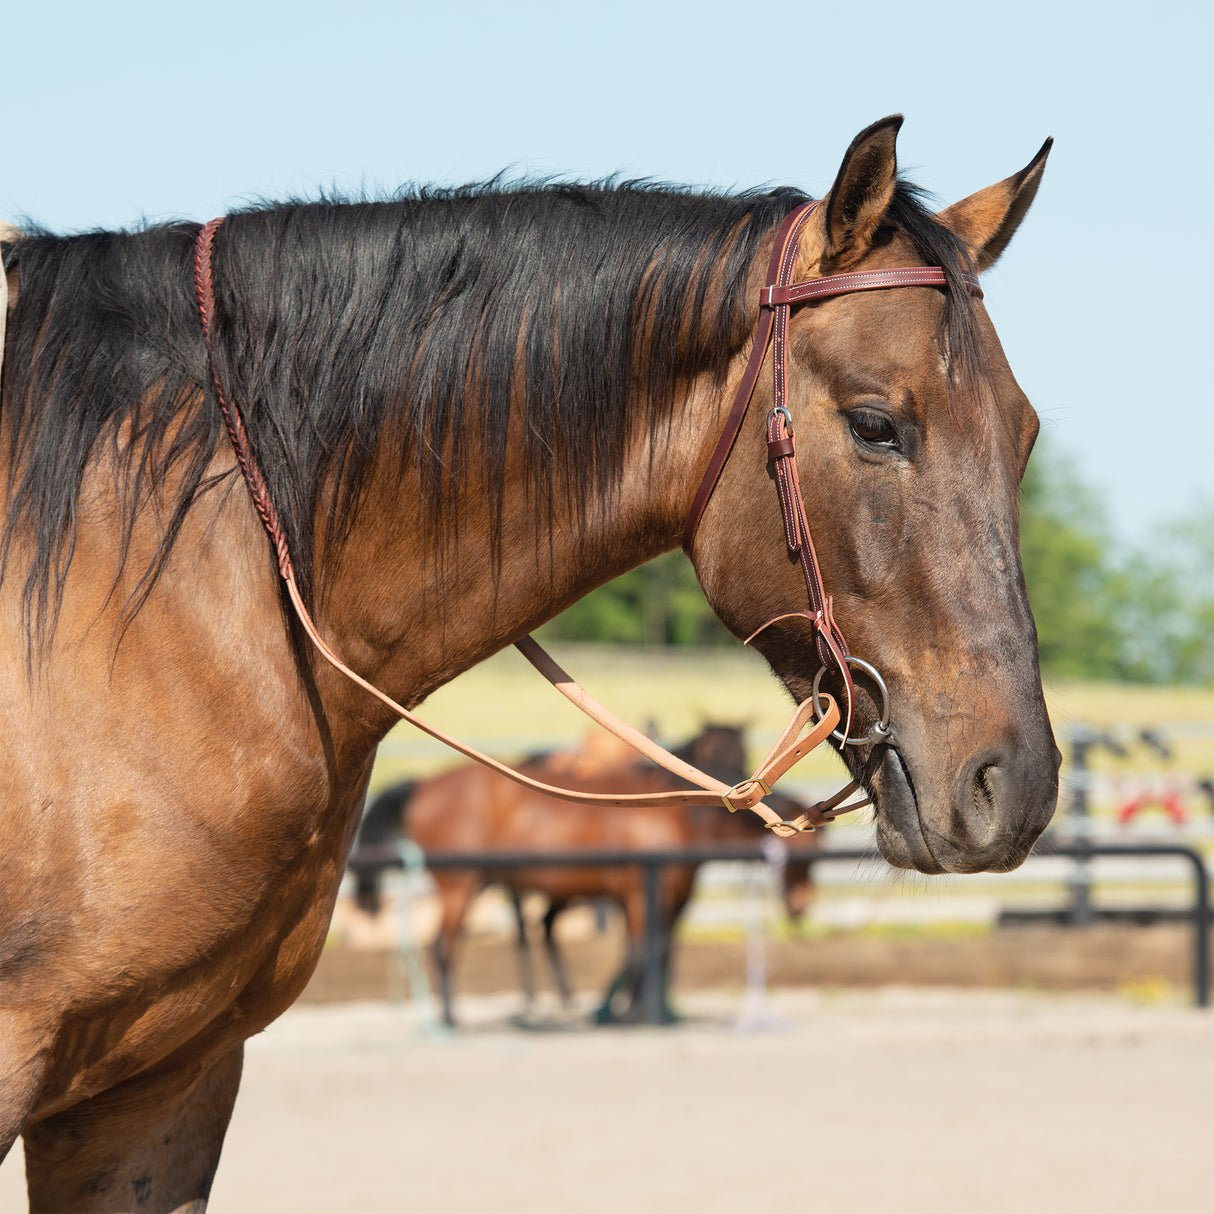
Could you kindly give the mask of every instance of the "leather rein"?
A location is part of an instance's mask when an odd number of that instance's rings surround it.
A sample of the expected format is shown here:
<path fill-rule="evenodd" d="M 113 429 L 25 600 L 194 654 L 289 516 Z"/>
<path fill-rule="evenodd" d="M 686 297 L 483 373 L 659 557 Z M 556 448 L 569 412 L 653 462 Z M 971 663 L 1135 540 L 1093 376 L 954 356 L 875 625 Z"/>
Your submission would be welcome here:
<path fill-rule="evenodd" d="M 844 804 L 870 774 L 878 743 L 888 737 L 889 706 L 884 684 L 873 667 L 849 654 L 823 585 L 801 498 L 786 383 L 788 312 L 794 303 L 862 290 L 906 286 L 947 286 L 942 268 L 924 267 L 853 273 L 792 284 L 799 232 L 818 203 L 810 201 L 791 212 L 777 231 L 751 354 L 725 425 L 690 508 L 683 543 L 689 554 L 700 521 L 741 426 L 769 345 L 773 347 L 775 398 L 767 426 L 769 455 L 774 463 L 788 551 L 799 558 L 811 607 L 776 617 L 750 637 L 782 619 L 800 616 L 814 623 L 821 666 L 811 697 L 799 705 L 780 737 L 752 777 L 730 787 L 685 762 L 615 716 L 590 696 L 529 636 L 515 643 L 528 661 L 585 714 L 646 757 L 697 788 L 662 793 L 594 794 L 538 782 L 430 725 L 350 669 L 323 640 L 304 603 L 296 581 L 285 534 L 250 443 L 241 413 L 227 398 L 213 355 L 215 303 L 212 266 L 214 238 L 224 218 L 211 219 L 199 232 L 194 249 L 195 290 L 212 381 L 229 438 L 256 509 L 274 547 L 280 576 L 302 627 L 321 655 L 335 668 L 407 722 L 457 752 L 537 792 L 563 800 L 614 805 L 724 805 L 730 812 L 749 808 L 776 834 L 788 838 L 871 803 L 871 797 Z M 773 783 L 830 735 L 841 745 L 875 743 L 864 772 L 839 792 L 788 822 L 761 801 Z M 849 736 L 854 690 L 849 667 L 860 666 L 880 687 L 883 703 L 881 718 L 863 738 Z M 846 687 L 847 716 L 840 729 L 841 712 L 834 698 L 818 690 L 827 667 L 840 671 Z M 966 286 L 980 296 L 976 278 L 966 275 Z"/>

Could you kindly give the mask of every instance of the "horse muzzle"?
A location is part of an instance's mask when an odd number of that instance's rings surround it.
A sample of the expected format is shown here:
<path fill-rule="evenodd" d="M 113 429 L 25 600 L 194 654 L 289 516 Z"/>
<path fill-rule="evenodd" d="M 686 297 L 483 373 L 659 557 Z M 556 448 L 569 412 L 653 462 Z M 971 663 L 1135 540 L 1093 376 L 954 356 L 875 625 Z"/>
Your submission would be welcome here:
<path fill-rule="evenodd" d="M 1008 745 L 989 747 L 965 759 L 948 782 L 931 778 L 940 767 L 930 761 L 915 763 L 914 754 L 894 741 L 886 749 L 870 783 L 875 795 L 878 845 L 883 857 L 892 865 L 931 874 L 1011 871 L 1023 862 L 1052 817 L 1056 805 L 1061 755 L 1051 741 L 1049 748 Z"/>

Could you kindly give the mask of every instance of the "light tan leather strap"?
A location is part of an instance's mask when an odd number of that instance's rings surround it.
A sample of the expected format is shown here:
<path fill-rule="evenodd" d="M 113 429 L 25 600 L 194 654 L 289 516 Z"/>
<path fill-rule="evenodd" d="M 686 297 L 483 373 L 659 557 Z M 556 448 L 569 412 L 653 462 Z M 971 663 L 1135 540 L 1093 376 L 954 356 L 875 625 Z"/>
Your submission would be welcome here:
<path fill-rule="evenodd" d="M 541 671 L 546 667 L 555 674 L 554 685 L 591 718 L 667 770 L 696 785 L 699 789 L 629 794 L 598 794 L 548 784 L 530 777 L 464 743 L 429 724 L 352 670 L 334 653 L 320 635 L 300 595 L 293 571 L 284 574 L 288 593 L 303 628 L 321 655 L 335 668 L 407 722 L 457 752 L 530 789 L 558 799 L 617 806 L 638 805 L 724 805 L 728 810 L 750 809 L 776 833 L 787 837 L 819 826 L 846 810 L 834 810 L 837 798 L 820 814 L 816 805 L 790 824 L 760 800 L 770 789 L 771 783 L 830 736 L 841 720 L 838 706 L 830 696 L 821 696 L 825 712 L 805 736 L 801 733 L 816 713 L 812 700 L 799 706 L 791 722 L 752 778 L 730 787 L 675 756 L 610 713 L 572 680 L 531 636 L 516 645 Z"/>

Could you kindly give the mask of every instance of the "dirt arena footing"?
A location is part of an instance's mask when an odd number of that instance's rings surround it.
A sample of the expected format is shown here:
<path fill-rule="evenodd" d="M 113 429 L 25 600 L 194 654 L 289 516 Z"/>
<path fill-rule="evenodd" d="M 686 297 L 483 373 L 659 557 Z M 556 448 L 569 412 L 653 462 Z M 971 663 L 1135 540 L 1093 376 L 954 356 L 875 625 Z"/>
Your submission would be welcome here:
<path fill-rule="evenodd" d="M 933 931 L 843 932 L 766 940 L 766 980 L 771 987 L 868 988 L 890 985 L 1106 991 L 1192 997 L 1192 927 L 1170 923 L 1148 926 L 1099 924 L 1080 929 L 1034 924 L 983 931 Z M 326 949 L 302 1002 L 321 1003 L 384 998 L 406 994 L 408 989 L 396 953 L 333 947 Z M 689 939 L 679 943 L 675 956 L 674 991 L 741 989 L 746 982 L 746 942 L 741 939 Z M 518 964 L 513 941 L 494 936 L 466 939 L 458 955 L 455 985 L 458 995 L 482 995 L 519 990 Z M 603 990 L 621 961 L 624 941 L 614 931 L 563 945 L 573 986 L 580 991 Z M 532 950 L 540 989 L 552 988 L 547 968 L 539 949 Z"/>

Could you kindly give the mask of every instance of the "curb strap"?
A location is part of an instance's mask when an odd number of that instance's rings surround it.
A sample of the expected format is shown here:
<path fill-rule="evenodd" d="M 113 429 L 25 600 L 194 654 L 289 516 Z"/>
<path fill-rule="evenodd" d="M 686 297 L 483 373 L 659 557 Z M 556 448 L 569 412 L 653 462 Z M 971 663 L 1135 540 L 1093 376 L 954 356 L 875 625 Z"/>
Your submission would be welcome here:
<path fill-rule="evenodd" d="M 516 643 L 516 648 L 568 698 L 593 720 L 671 773 L 694 784 L 700 789 L 634 794 L 595 794 L 539 782 L 484 754 L 424 721 L 349 668 L 324 642 L 303 601 L 296 580 L 285 535 L 238 409 L 228 401 L 214 358 L 213 337 L 215 306 L 212 266 L 214 238 L 223 218 L 205 224 L 197 236 L 194 255 L 194 282 L 206 352 L 215 393 L 234 452 L 258 514 L 274 546 L 279 572 L 302 627 L 320 654 L 339 672 L 369 693 L 398 716 L 451 749 L 532 790 L 562 800 L 622 806 L 723 805 L 729 810 L 750 809 L 776 834 L 786 838 L 812 829 L 857 806 L 835 807 L 858 786 L 855 782 L 831 800 L 811 807 L 792 822 L 786 822 L 760 799 L 771 791 L 770 784 L 830 736 L 840 723 L 839 707 L 830 696 L 822 696 L 821 716 L 807 734 L 803 732 L 816 715 L 813 697 L 801 704 L 754 776 L 730 788 L 678 758 L 609 712 L 567 675 L 531 636 Z"/>

